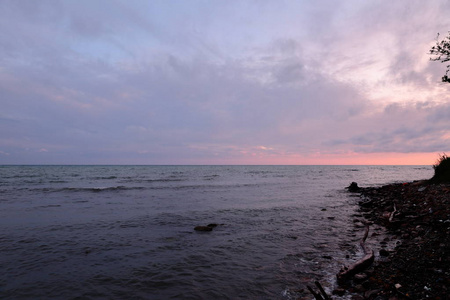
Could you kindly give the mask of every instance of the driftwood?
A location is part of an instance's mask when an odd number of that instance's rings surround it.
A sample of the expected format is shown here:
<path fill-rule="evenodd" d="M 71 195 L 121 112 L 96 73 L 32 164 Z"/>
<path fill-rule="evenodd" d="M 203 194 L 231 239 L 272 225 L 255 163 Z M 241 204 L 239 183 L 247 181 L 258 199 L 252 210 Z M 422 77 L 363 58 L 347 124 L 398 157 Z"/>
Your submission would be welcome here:
<path fill-rule="evenodd" d="M 307 286 L 308 290 L 309 290 L 316 300 L 331 300 L 325 292 L 323 288 L 320 283 L 321 282 L 315 281 L 315 284 L 319 290 L 319 293 L 317 293 L 309 286 Z"/>
<path fill-rule="evenodd" d="M 364 236 L 360 242 L 360 245 L 364 252 L 364 257 L 349 267 L 344 267 L 337 275 L 338 284 L 348 280 L 352 276 L 371 266 L 374 260 L 374 251 L 367 247 L 365 244 L 369 231 L 369 227 L 367 224 Z"/>
<path fill-rule="evenodd" d="M 394 210 L 390 213 L 389 219 L 389 223 L 392 223 L 393 221 L 393 217 L 394 219 L 395 214 L 397 211 L 397 209 L 395 203 L 393 205 Z"/>

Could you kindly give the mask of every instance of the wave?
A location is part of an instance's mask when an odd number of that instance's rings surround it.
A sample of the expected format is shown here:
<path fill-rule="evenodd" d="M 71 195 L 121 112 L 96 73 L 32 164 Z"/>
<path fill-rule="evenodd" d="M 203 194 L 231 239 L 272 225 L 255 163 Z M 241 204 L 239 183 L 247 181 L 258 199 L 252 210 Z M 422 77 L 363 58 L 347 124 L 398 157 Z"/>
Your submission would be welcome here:
<path fill-rule="evenodd" d="M 209 175 L 203 176 L 203 179 L 206 180 L 213 180 L 221 176 L 217 175 L 218 174 L 212 174 L 214 175 Z"/>
<path fill-rule="evenodd" d="M 174 185 L 134 186 L 128 186 L 120 185 L 116 186 L 98 187 L 25 187 L 9 189 L 1 189 L 0 191 L 5 192 L 20 191 L 27 191 L 35 193 L 76 193 L 80 192 L 89 193 L 96 193 L 117 192 L 137 190 L 163 190 L 165 189 L 176 190 L 219 189 L 227 189 L 249 187 L 257 187 L 260 185 L 256 183 L 245 183 L 243 184 L 198 184 Z M 205 180 L 205 182 L 210 182 L 212 181 Z"/>
<path fill-rule="evenodd" d="M 157 183 L 164 182 L 162 183 L 169 182 L 178 182 L 187 181 L 187 179 L 179 179 L 181 178 L 175 179 L 139 179 L 134 178 L 130 179 L 123 179 L 118 181 L 118 182 L 125 183 Z"/>
<path fill-rule="evenodd" d="M 99 192 L 118 191 L 137 190 L 141 190 L 146 189 L 145 187 L 141 187 L 139 186 L 135 187 L 117 186 L 111 186 L 109 187 L 74 187 L 52 188 L 47 188 L 49 187 L 41 188 L 30 188 L 32 189 L 24 188 L 27 190 L 39 192 L 55 193 L 58 192 L 95 192 L 95 193 Z"/>
<path fill-rule="evenodd" d="M 117 179 L 117 176 L 98 176 L 94 177 L 90 178 L 90 179 L 97 180 L 106 180 Z"/>
<path fill-rule="evenodd" d="M 38 206 L 41 208 L 48 208 L 61 207 L 61 205 L 55 204 L 52 204 L 48 205 Z"/>
<path fill-rule="evenodd" d="M 265 170 L 253 170 L 251 171 L 246 171 L 245 174 L 269 174 L 274 173 L 276 172 Z"/>
<path fill-rule="evenodd" d="M 2 178 L 9 179 L 28 178 L 33 178 L 42 177 L 42 175 L 40 174 L 27 174 L 21 175 L 23 174 L 18 174 L 17 175 L 5 176 Z"/>
<path fill-rule="evenodd" d="M 202 184 L 182 185 L 181 185 L 169 188 L 173 190 L 194 189 L 212 189 L 210 188 L 219 189 L 230 189 L 234 188 L 251 187 L 257 187 L 261 185 L 257 183 L 248 183 L 246 184 Z M 162 188 L 167 188 L 165 187 L 159 187 Z"/>

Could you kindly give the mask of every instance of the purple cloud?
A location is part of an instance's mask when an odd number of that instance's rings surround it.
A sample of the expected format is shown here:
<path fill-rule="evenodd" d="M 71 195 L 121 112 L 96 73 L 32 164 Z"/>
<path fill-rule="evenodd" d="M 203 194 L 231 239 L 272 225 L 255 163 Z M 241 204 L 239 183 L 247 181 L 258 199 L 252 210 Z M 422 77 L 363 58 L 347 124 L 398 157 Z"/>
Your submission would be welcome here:
<path fill-rule="evenodd" d="M 194 2 L 172 6 L 162 3 L 107 1 L 86 2 L 82 1 L 7 1 L 0 4 L 0 74 L 0 163 L 185 163 L 244 162 L 252 156 L 260 156 L 265 163 L 282 161 L 282 157 L 308 157 L 316 153 L 338 154 L 343 152 L 366 153 L 415 153 L 448 151 L 450 146 L 448 86 L 439 83 L 443 68 L 428 61 L 427 52 L 437 32 L 444 32 L 450 8 L 446 1 L 389 3 L 352 1 L 331 6 L 329 0 L 316 3 L 234 2 L 219 4 Z"/>

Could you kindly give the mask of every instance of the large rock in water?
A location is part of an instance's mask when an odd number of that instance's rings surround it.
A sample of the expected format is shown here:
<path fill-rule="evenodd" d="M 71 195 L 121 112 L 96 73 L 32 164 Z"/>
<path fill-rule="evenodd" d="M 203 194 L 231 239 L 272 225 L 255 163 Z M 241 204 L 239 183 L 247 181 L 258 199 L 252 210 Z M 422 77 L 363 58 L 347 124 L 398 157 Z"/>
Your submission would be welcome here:
<path fill-rule="evenodd" d="M 213 227 L 211 226 L 196 226 L 194 229 L 194 230 L 199 231 L 212 231 L 213 229 Z"/>
<path fill-rule="evenodd" d="M 350 192 L 357 192 L 361 189 L 360 188 L 356 182 L 352 182 L 347 188 Z"/>
<path fill-rule="evenodd" d="M 206 226 L 196 226 L 194 229 L 194 230 L 199 231 L 212 231 L 213 229 L 214 228 L 218 226 L 219 225 L 215 223 L 211 223 Z"/>

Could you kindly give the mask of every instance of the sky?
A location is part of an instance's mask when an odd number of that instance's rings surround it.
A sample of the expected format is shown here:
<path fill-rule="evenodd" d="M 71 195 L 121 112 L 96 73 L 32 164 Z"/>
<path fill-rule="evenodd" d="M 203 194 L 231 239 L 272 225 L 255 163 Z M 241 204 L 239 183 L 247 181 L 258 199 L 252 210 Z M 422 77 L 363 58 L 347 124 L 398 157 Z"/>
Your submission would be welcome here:
<path fill-rule="evenodd" d="M 432 165 L 443 152 L 450 153 L 450 84 L 440 82 L 446 70 L 445 64 L 430 61 L 429 49 L 435 44 L 438 32 L 444 38 L 450 30 L 450 2 L 446 0 L 366 0 L 322 0 L 312 1 L 256 0 L 239 1 L 173 0 L 150 1 L 128 0 L 1 0 L 0 8 L 0 164 L 301 164 L 397 164 Z"/>

